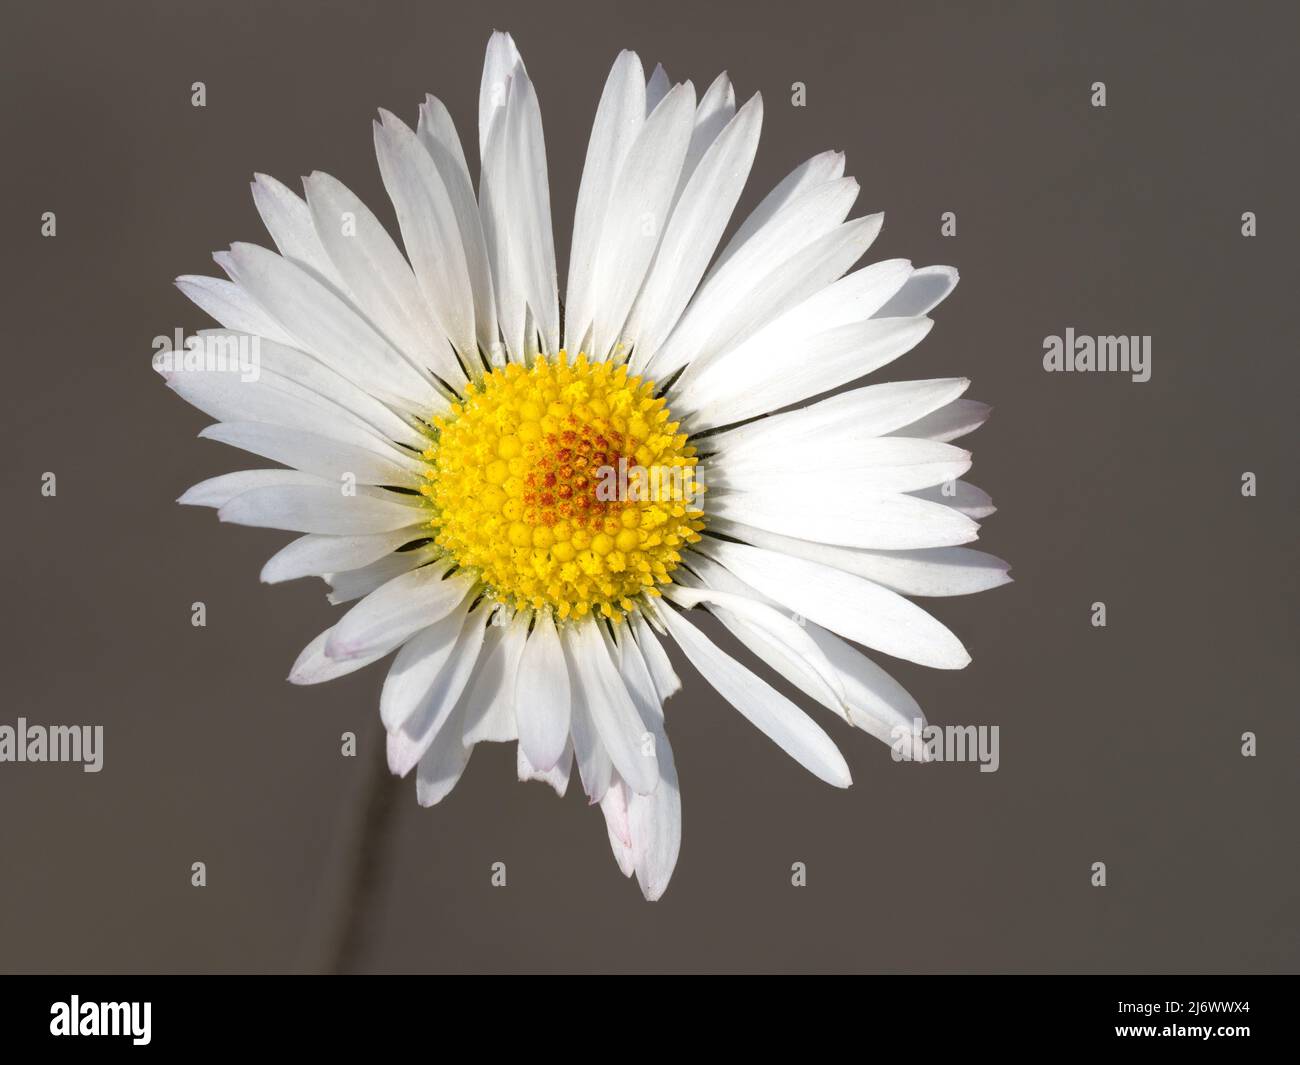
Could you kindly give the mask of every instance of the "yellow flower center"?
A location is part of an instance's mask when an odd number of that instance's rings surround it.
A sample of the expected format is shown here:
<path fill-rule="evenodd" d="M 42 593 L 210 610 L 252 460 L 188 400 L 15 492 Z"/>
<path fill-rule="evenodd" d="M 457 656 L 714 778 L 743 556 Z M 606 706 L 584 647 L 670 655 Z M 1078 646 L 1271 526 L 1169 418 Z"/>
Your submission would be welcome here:
<path fill-rule="evenodd" d="M 563 350 L 555 356 L 538 356 L 529 368 L 514 364 L 488 372 L 447 415 L 434 420 L 434 441 L 424 453 L 427 483 L 421 489 L 434 508 L 434 540 L 462 567 L 479 573 L 491 596 L 519 610 L 552 608 L 560 619 L 597 613 L 613 619 L 632 609 L 637 595 L 658 596 L 658 586 L 670 583 L 682 545 L 698 541 L 703 524 L 695 451 L 650 382 L 629 374 L 626 367 L 579 357 L 571 363 Z"/>

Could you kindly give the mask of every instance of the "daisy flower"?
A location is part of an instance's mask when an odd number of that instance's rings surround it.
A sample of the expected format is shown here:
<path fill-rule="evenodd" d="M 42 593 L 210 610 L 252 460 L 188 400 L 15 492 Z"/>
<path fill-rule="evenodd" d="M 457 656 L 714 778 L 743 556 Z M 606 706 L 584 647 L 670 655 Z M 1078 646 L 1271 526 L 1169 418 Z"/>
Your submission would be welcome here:
<path fill-rule="evenodd" d="M 265 175 L 253 181 L 253 199 L 278 251 L 243 243 L 213 256 L 228 279 L 184 275 L 176 284 L 223 327 L 198 334 L 204 345 L 256 345 L 256 375 L 159 366 L 172 390 L 217 421 L 200 434 L 284 467 L 233 472 L 195 485 L 179 501 L 217 508 L 221 521 L 299 532 L 261 571 L 267 583 L 320 575 L 347 611 L 300 654 L 289 680 L 310 685 L 348 674 L 395 652 L 378 699 L 393 773 L 415 776 L 418 802 L 432 806 L 453 790 L 478 742 L 516 742 L 518 775 L 566 792 L 575 764 L 582 789 L 601 808 L 616 861 L 651 900 L 664 892 L 679 854 L 682 802 L 663 707 L 681 684 L 665 646 L 673 645 L 716 692 L 811 773 L 839 788 L 850 785 L 849 766 L 812 716 L 718 646 L 689 615 L 704 609 L 777 675 L 844 722 L 888 742 L 925 720 L 909 694 L 854 645 L 936 668 L 961 669 L 970 659 L 957 637 L 907 597 L 970 594 L 1008 581 L 1004 562 L 966 547 L 993 506 L 985 494 L 961 480 L 971 455 L 950 442 L 980 426 L 990 409 L 965 398 L 966 378 L 841 388 L 903 355 L 929 333 L 931 311 L 956 285 L 956 271 L 893 259 L 854 269 L 881 230 L 881 214 L 849 219 L 859 190 L 838 152 L 821 153 L 796 168 L 721 242 L 754 160 L 764 108 L 757 93 L 740 107 L 725 73 L 700 94 L 626 51 L 616 58 L 597 106 L 576 205 L 561 303 L 539 99 L 512 38 L 497 32 L 488 43 L 479 100 L 477 189 L 452 118 L 438 98 L 426 97 L 414 129 L 386 111 L 373 128 L 378 165 L 399 222 L 403 248 L 347 187 L 319 171 L 305 179 L 303 198 Z"/>

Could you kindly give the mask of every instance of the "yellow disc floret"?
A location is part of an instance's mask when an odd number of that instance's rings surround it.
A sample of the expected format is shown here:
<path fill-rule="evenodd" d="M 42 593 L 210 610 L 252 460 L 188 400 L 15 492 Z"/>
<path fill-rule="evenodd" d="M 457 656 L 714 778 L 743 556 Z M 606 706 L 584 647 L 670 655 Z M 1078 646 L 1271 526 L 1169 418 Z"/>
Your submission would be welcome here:
<path fill-rule="evenodd" d="M 695 453 L 651 383 L 607 362 L 590 362 L 581 354 L 571 363 L 562 350 L 556 357 L 538 356 L 529 368 L 515 364 L 494 370 L 467 387 L 466 398 L 434 421 L 434 441 L 424 454 L 427 483 L 421 490 L 433 505 L 433 538 L 462 568 L 478 572 L 490 595 L 518 610 L 552 608 L 560 619 L 597 613 L 612 618 L 632 609 L 637 595 L 659 595 L 658 586 L 670 583 L 682 546 L 699 540 L 703 521 Z"/>

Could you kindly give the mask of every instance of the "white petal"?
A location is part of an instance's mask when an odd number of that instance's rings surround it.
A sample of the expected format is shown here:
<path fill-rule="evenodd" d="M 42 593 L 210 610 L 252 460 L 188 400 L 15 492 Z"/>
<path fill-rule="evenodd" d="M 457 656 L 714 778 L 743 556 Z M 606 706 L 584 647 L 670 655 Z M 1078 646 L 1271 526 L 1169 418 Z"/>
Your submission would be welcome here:
<path fill-rule="evenodd" d="M 484 608 L 480 604 L 465 621 L 445 667 L 432 676 L 429 685 L 413 711 L 397 729 L 390 732 L 387 747 L 389 766 L 394 775 L 405 776 L 425 755 L 437 739 L 440 746 L 464 749 L 462 729 L 453 726 L 450 719 L 473 673 L 485 637 Z"/>
<path fill-rule="evenodd" d="M 607 792 L 600 805 L 606 817 L 607 833 L 615 859 L 621 873 L 626 877 L 631 877 L 635 870 L 635 862 L 630 837 L 630 829 L 626 829 L 630 838 L 625 842 L 616 835 L 617 826 L 609 810 L 612 801 L 616 795 L 622 806 L 619 812 L 622 825 L 626 827 L 627 819 L 625 787 L 621 781 L 617 780 Z"/>
<path fill-rule="evenodd" d="M 373 395 L 315 357 L 295 348 L 263 340 L 260 346 L 260 360 L 263 373 L 273 373 L 326 400 L 328 409 L 342 409 L 384 439 L 398 442 L 415 451 L 423 451 L 428 445 L 428 439 L 409 421 L 400 416 Z M 434 405 L 419 412 L 419 417 L 425 419 L 448 409 L 448 402 L 439 394 L 434 397 Z"/>
<path fill-rule="evenodd" d="M 632 854 L 637 879 L 645 898 L 650 902 L 659 899 L 667 887 L 676 865 L 681 846 L 681 796 L 673 755 L 666 736 L 656 733 L 656 749 L 661 783 L 650 796 L 632 794 L 629 803 L 629 820 L 632 839 Z"/>
<path fill-rule="evenodd" d="M 891 551 L 845 547 L 789 537 L 722 519 L 711 521 L 712 530 L 761 547 L 817 562 L 850 572 L 907 596 L 947 596 L 973 594 L 1009 583 L 1008 564 L 987 553 L 962 547 Z"/>
<path fill-rule="evenodd" d="M 521 63 L 508 75 L 504 108 L 494 109 L 484 143 L 480 190 L 480 205 L 485 241 L 492 269 L 501 330 L 511 357 L 520 362 L 536 339 L 528 333 L 529 312 L 548 352 L 559 347 L 559 324 L 556 274 L 544 140 L 537 97 Z"/>
<path fill-rule="evenodd" d="M 427 307 L 465 366 L 472 365 L 477 355 L 473 298 L 466 256 L 456 215 L 442 178 L 429 153 L 414 133 L 390 113 L 381 111 L 382 123 L 374 126 L 375 147 L 384 184 L 395 207 L 404 243 Z M 448 352 L 434 348 L 429 353 L 436 373 L 442 365 L 441 377 L 451 373 Z"/>
<path fill-rule="evenodd" d="M 840 179 L 844 175 L 845 158 L 843 152 L 826 150 L 797 167 L 771 190 L 738 228 L 736 232 L 720 254 L 715 265 L 716 272 L 755 235 L 781 216 L 788 206 L 794 203 L 808 190 Z"/>
<path fill-rule="evenodd" d="M 358 484 L 397 486 L 414 489 L 425 483 L 420 466 L 412 459 L 403 460 L 392 450 L 385 454 L 317 434 L 279 426 L 253 422 L 223 422 L 206 428 L 199 433 L 200 438 L 217 441 L 341 484 L 350 476 Z"/>
<path fill-rule="evenodd" d="M 959 480 L 951 484 L 945 484 L 919 490 L 910 494 L 920 500 L 937 503 L 951 508 L 956 512 L 975 520 L 982 520 L 992 515 L 996 510 L 988 493 L 967 482 Z"/>
<path fill-rule="evenodd" d="M 763 602 L 747 596 L 742 589 L 688 588 L 673 586 L 666 595 L 681 607 L 692 607 L 705 603 L 734 636 L 789 681 L 846 720 L 845 695 L 839 676 L 810 636 L 793 619 Z"/>
<path fill-rule="evenodd" d="M 277 180 L 265 174 L 256 174 L 251 186 L 256 207 L 270 235 L 282 255 L 307 267 L 341 291 L 348 292 L 346 281 L 338 272 L 317 235 L 308 206 L 301 197 Z"/>
<path fill-rule="evenodd" d="M 645 897 L 652 901 L 660 897 L 667 886 L 676 864 L 681 842 L 681 797 L 672 751 L 665 732 L 663 709 L 648 665 L 637 642 L 620 627 L 615 633 L 619 649 L 619 670 L 647 729 L 654 735 L 660 780 L 653 793 L 647 796 L 633 793 L 628 802 L 628 825 L 631 838 L 631 855 L 634 869 Z"/>
<path fill-rule="evenodd" d="M 913 438 L 929 438 L 925 432 L 901 432 L 930 412 L 950 403 L 969 386 L 969 378 L 951 378 L 934 380 L 893 382 L 862 387 L 827 398 L 807 406 L 772 416 L 716 434 L 708 440 L 708 447 L 729 461 L 742 460 L 755 453 L 768 454 L 798 450 L 813 442 L 822 445 L 831 440 L 848 451 L 865 439 L 891 434 Z"/>
<path fill-rule="evenodd" d="M 332 605 L 339 605 L 356 600 L 368 595 L 395 578 L 439 558 L 439 549 L 432 543 L 407 551 L 394 552 L 364 566 L 323 575 L 330 587 L 327 599 Z"/>
<path fill-rule="evenodd" d="M 560 345 L 557 273 L 550 205 L 550 193 L 544 137 L 539 103 L 533 86 L 525 71 L 520 69 L 512 79 L 506 121 L 506 133 L 511 150 L 510 195 L 525 210 L 512 217 L 511 239 L 517 241 L 524 251 L 525 285 L 529 308 L 536 321 L 544 351 L 554 354 Z"/>
<path fill-rule="evenodd" d="M 937 410 L 900 428 L 895 435 L 901 435 L 947 441 L 957 439 L 979 428 L 990 416 L 992 409 L 989 405 L 969 399 L 958 399 Z"/>
<path fill-rule="evenodd" d="M 881 669 L 838 636 L 805 619 L 801 625 L 818 650 L 818 654 L 838 675 L 838 694 L 826 692 L 818 677 L 810 680 L 808 666 L 787 654 L 785 649 L 773 643 L 764 648 L 761 641 L 742 640 L 760 657 L 795 685 L 825 706 L 882 741 L 892 744 L 896 738 L 893 730 L 899 726 L 910 732 L 912 720 L 925 721 L 923 713 L 909 694 Z M 710 584 L 774 605 L 773 601 L 710 559 L 693 552 L 687 564 Z"/>
<path fill-rule="evenodd" d="M 473 576 L 459 573 L 444 579 L 446 567 L 436 562 L 396 577 L 362 599 L 336 624 L 326 648 L 327 655 L 334 658 L 351 658 L 365 655 L 381 647 L 395 647 L 416 632 L 450 613 L 473 588 Z"/>
<path fill-rule="evenodd" d="M 621 779 L 616 778 L 600 801 L 600 806 L 605 819 L 612 852 L 624 876 L 631 876 L 634 871 L 634 866 L 627 806 L 627 790 Z"/>
<path fill-rule="evenodd" d="M 181 504 L 220 508 L 242 493 L 259 488 L 293 486 L 323 486 L 319 478 L 293 470 L 268 469 L 232 472 L 202 481 L 186 490 L 176 501 Z"/>
<path fill-rule="evenodd" d="M 552 769 L 544 772 L 537 770 L 528 760 L 521 747 L 517 747 L 517 772 L 520 781 L 535 780 L 541 781 L 551 786 L 561 798 L 566 793 L 574 760 L 574 752 L 571 740 L 566 745 L 562 756 Z"/>
<path fill-rule="evenodd" d="M 651 76 L 647 81 L 645 97 L 646 105 L 646 115 L 650 114 L 666 96 L 670 90 L 671 82 L 662 64 L 656 64 Z"/>
<path fill-rule="evenodd" d="M 721 380 L 734 386 L 734 374 L 761 376 L 790 365 L 792 352 L 801 351 L 807 338 L 843 326 L 867 321 L 903 284 L 912 271 L 911 263 L 901 258 L 874 263 L 826 285 L 772 320 L 741 343 L 705 353 L 691 361 L 682 375 L 679 385 L 681 391 L 694 393 L 716 387 Z"/>
<path fill-rule="evenodd" d="M 478 204 L 460 140 L 446 107 L 435 97 L 428 95 L 420 110 L 417 135 L 432 158 L 444 184 L 456 217 L 464 249 L 474 302 L 476 335 L 480 349 L 490 351 L 499 342 L 493 286 Z"/>
<path fill-rule="evenodd" d="M 636 641 L 624 626 L 617 626 L 613 639 L 615 650 L 610 656 L 616 663 L 620 675 L 643 721 L 649 727 L 656 721 L 663 722 L 663 707 L 648 665 Z"/>
<path fill-rule="evenodd" d="M 326 682 L 354 672 L 384 657 L 391 649 L 378 651 L 370 655 L 344 661 L 329 658 L 325 653 L 325 646 L 332 631 L 332 627 L 318 635 L 300 654 L 291 669 L 288 680 L 295 685 L 309 685 Z"/>
<path fill-rule="evenodd" d="M 720 258 L 707 275 L 684 315 L 663 345 L 653 352 L 644 347 L 634 365 L 664 379 L 707 349 L 707 345 L 724 343 L 734 330 L 727 327 L 744 316 L 757 285 L 806 247 L 835 230 L 846 217 L 858 194 L 858 185 L 852 178 L 844 178 L 802 189 L 728 259 Z"/>
<path fill-rule="evenodd" d="M 768 324 L 839 279 L 866 252 L 880 231 L 883 216 L 878 214 L 848 221 L 822 236 L 799 246 L 799 250 L 778 260 L 776 266 L 765 270 L 757 269 L 732 287 L 725 297 L 725 304 L 701 304 L 705 309 L 696 314 L 694 303 L 651 364 L 652 371 L 662 377 L 668 367 L 674 368 L 692 359 L 715 357 L 742 343 Z M 732 265 L 742 262 L 739 255 Z"/>
<path fill-rule="evenodd" d="M 228 280 L 197 275 L 184 275 L 176 278 L 175 285 L 192 301 L 223 326 L 236 332 L 260 336 L 286 344 L 293 344 L 293 339 L 288 332 L 238 285 Z"/>
<path fill-rule="evenodd" d="M 362 318 L 334 292 L 301 267 L 262 248 L 246 244 L 234 244 L 229 255 L 239 282 L 265 310 L 272 314 L 299 343 L 327 365 L 358 386 L 404 409 L 423 414 L 440 398 L 432 386 Z"/>
<path fill-rule="evenodd" d="M 245 380 L 240 374 L 217 370 L 170 370 L 162 372 L 168 387 L 198 409 L 220 421 L 257 423 L 308 432 L 352 445 L 391 454 L 396 460 L 410 453 L 398 452 L 386 438 L 356 414 L 313 392 L 298 383 L 263 366 L 255 379 Z"/>
<path fill-rule="evenodd" d="M 421 504 L 409 502 L 400 494 L 373 489 L 358 488 L 355 496 L 343 495 L 339 485 L 291 485 L 254 488 L 237 495 L 219 508 L 218 515 L 220 520 L 237 524 L 308 533 L 347 535 L 382 533 L 405 527 L 428 516 Z"/>
<path fill-rule="evenodd" d="M 910 694 L 882 669 L 856 649 L 837 636 L 815 624 L 807 625 L 810 635 L 839 673 L 844 687 L 851 721 L 885 743 L 893 743 L 901 732 L 911 733 L 915 723 L 925 724 L 925 715 Z"/>
<path fill-rule="evenodd" d="M 658 348 L 676 324 L 701 279 L 747 179 L 756 150 L 762 122 L 762 98 L 754 96 L 709 147 L 684 188 L 670 218 L 650 272 L 634 306 L 624 337 L 634 349 L 644 346 L 648 354 Z"/>
<path fill-rule="evenodd" d="M 667 596 L 684 609 L 702 604 L 727 612 L 747 627 L 762 634 L 802 660 L 822 678 L 823 684 L 840 698 L 845 697 L 834 671 L 802 627 L 789 616 L 749 595 L 744 585 L 708 586 L 709 582 L 695 589 L 669 585 Z M 714 570 L 726 570 L 714 563 Z"/>
<path fill-rule="evenodd" d="M 463 700 L 456 704 L 442 730 L 437 734 L 427 752 L 420 761 L 417 776 L 417 803 L 426 807 L 434 805 L 450 794 L 461 777 L 471 757 L 472 749 L 458 741 L 468 708 Z"/>
<path fill-rule="evenodd" d="M 671 606 L 663 605 L 657 612 L 670 633 L 702 676 L 744 716 L 800 764 L 821 779 L 838 787 L 848 787 L 851 782 L 851 774 L 841 754 L 823 730 L 799 708 L 717 647 Z"/>
<path fill-rule="evenodd" d="M 404 725 L 415 713 L 438 677 L 448 666 L 466 623 L 471 603 L 467 597 L 446 616 L 424 629 L 405 643 L 398 652 L 386 676 L 380 698 L 380 715 L 386 729 L 391 732 Z"/>
<path fill-rule="evenodd" d="M 691 140 L 683 166 L 677 193 L 679 197 L 705 154 L 734 116 L 736 111 L 736 94 L 728 76 L 724 71 L 710 85 L 700 100 L 696 110 Z"/>
<path fill-rule="evenodd" d="M 670 660 L 655 634 L 640 613 L 631 615 L 630 624 L 637 645 L 649 671 L 661 704 L 681 689 L 681 682 L 674 670 Z"/>
<path fill-rule="evenodd" d="M 696 100 L 689 82 L 673 88 L 645 122 L 624 160 L 615 180 L 601 228 L 592 283 L 593 336 L 590 355 L 604 359 L 619 336 L 665 230 L 692 130 Z"/>
<path fill-rule="evenodd" d="M 622 51 L 616 59 L 605 84 L 593 124 L 585 159 L 575 212 L 565 306 L 565 347 L 574 354 L 578 351 L 594 316 L 592 289 L 596 259 L 601 243 L 610 196 L 625 157 L 645 121 L 645 79 L 639 58 L 632 51 Z"/>
<path fill-rule="evenodd" d="M 444 334 L 427 309 L 414 273 L 388 232 L 365 204 L 341 183 L 327 174 L 315 171 L 304 183 L 316 231 L 357 303 L 407 360 L 422 370 L 429 368 L 456 387 L 465 379 L 460 367 L 447 351 Z"/>
<path fill-rule="evenodd" d="M 490 624 L 484 648 L 480 653 L 479 666 L 462 700 L 467 703 L 468 709 L 463 731 L 463 742 L 468 746 L 480 741 L 507 742 L 518 738 L 514 700 L 515 680 L 528 629 L 526 616 L 515 615 L 506 628 Z M 504 615 L 498 614 L 496 621 Z"/>
<path fill-rule="evenodd" d="M 957 510 L 915 494 L 853 493 L 838 496 L 822 497 L 810 494 L 799 496 L 799 506 L 790 506 L 790 497 L 763 491 L 722 491 L 709 493 L 709 515 L 728 519 L 787 536 L 851 547 L 895 550 L 953 546 L 977 540 L 979 527 L 974 520 Z"/>
<path fill-rule="evenodd" d="M 292 541 L 268 560 L 261 572 L 260 579 L 265 583 L 278 583 L 307 576 L 316 576 L 364 567 L 392 553 L 405 544 L 426 537 L 430 531 L 427 526 L 413 525 L 398 530 L 367 536 L 326 536 L 309 534 Z"/>
<path fill-rule="evenodd" d="M 480 157 L 485 155 L 490 130 L 498 114 L 506 106 L 510 78 L 516 68 L 523 68 L 522 59 L 510 34 L 497 31 L 492 34 L 487 47 L 479 94 L 479 139 Z"/>
<path fill-rule="evenodd" d="M 592 693 L 588 688 L 584 674 L 579 670 L 578 659 L 580 652 L 573 637 L 573 626 L 566 626 L 560 636 L 571 684 L 571 737 L 582 786 L 590 801 L 594 803 L 602 799 L 612 783 L 614 771 L 610 756 L 598 734 L 591 710 Z"/>
<path fill-rule="evenodd" d="M 694 408 L 689 420 L 692 431 L 734 423 L 824 393 L 863 376 L 908 352 L 927 335 L 933 323 L 927 318 L 875 319 L 836 328 L 806 338 L 800 349 L 800 361 L 771 364 L 746 374 L 743 388 L 736 388 L 734 377 L 727 388 L 719 377 L 710 392 L 705 394 L 697 381 L 693 391 L 684 394 L 685 402 Z"/>
<path fill-rule="evenodd" d="M 967 451 L 934 441 L 893 438 L 853 439 L 854 433 L 830 433 L 800 442 L 790 441 L 782 448 L 763 446 L 742 452 L 739 456 L 709 463 L 709 491 L 723 489 L 783 495 L 787 498 L 840 499 L 859 493 L 877 495 L 908 492 L 958 478 L 971 469 L 971 455 Z"/>
<path fill-rule="evenodd" d="M 827 685 L 824 677 L 813 670 L 806 661 L 793 654 L 789 647 L 778 642 L 761 630 L 746 625 L 735 615 L 724 609 L 715 608 L 711 611 L 733 636 L 761 662 L 803 693 L 834 713 L 846 722 L 852 723 L 845 696 L 837 693 Z"/>
<path fill-rule="evenodd" d="M 511 237 L 516 225 L 514 215 L 525 208 L 512 200 L 510 171 L 513 164 L 502 107 L 501 114 L 494 118 L 484 151 L 479 184 L 480 217 L 493 282 L 499 329 L 502 340 L 488 349 L 490 365 L 502 366 L 507 357 L 516 362 L 524 362 L 529 314 L 525 278 L 524 252 Z"/>
<path fill-rule="evenodd" d="M 520 749 L 540 772 L 551 770 L 563 753 L 569 736 L 571 685 L 559 636 L 550 613 L 544 610 L 535 615 L 532 631 L 522 653 L 516 678 L 515 703 Z"/>
<path fill-rule="evenodd" d="M 633 791 L 644 794 L 652 792 L 658 780 L 653 744 L 648 744 L 645 727 L 613 663 L 597 628 L 598 622 L 590 620 L 566 627 L 564 635 L 570 660 L 577 671 L 572 675 L 583 692 L 583 702 L 600 741 L 620 775 Z"/>
<path fill-rule="evenodd" d="M 955 669 L 967 665 L 971 658 L 955 635 L 923 609 L 894 592 L 866 580 L 822 564 L 747 545 L 708 539 L 695 546 L 765 595 L 797 613 L 845 637 L 894 656 L 936 668 Z"/>
<path fill-rule="evenodd" d="M 901 289 L 878 313 L 878 317 L 911 317 L 927 315 L 952 292 L 958 281 L 958 272 L 950 266 L 930 266 L 916 270 Z"/>

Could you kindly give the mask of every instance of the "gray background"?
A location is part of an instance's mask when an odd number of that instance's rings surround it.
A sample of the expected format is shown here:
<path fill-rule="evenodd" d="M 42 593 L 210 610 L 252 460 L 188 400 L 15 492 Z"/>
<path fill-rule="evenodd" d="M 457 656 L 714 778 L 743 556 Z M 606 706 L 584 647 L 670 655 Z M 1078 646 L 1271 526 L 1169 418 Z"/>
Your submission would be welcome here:
<path fill-rule="evenodd" d="M 1233 4 L 597 3 L 28 4 L 9 9 L 1 47 L 6 320 L 3 426 L 4 722 L 104 723 L 107 766 L 96 776 L 63 765 L 0 765 L 0 970 L 531 970 L 1239 971 L 1297 969 L 1296 480 L 1292 469 L 1297 384 L 1294 5 Z M 622 46 L 703 87 L 725 66 L 742 95 L 765 93 L 765 134 L 741 210 L 808 154 L 839 147 L 864 186 L 858 211 L 886 210 L 886 228 L 870 256 L 957 264 L 964 278 L 926 342 L 883 377 L 969 375 L 996 415 L 974 438 L 975 480 L 1001 504 L 980 545 L 1012 561 L 1017 584 L 974 598 L 932 602 L 975 656 L 963 673 L 894 668 L 935 722 L 1001 725 L 1002 770 L 894 764 L 885 746 L 828 722 L 856 776 L 847 793 L 824 786 L 795 765 L 680 664 L 688 688 L 667 707 L 686 802 L 683 854 L 667 897 L 651 906 L 616 872 L 599 812 L 514 779 L 513 747 L 480 747 L 456 793 L 433 811 L 416 806 L 413 783 L 387 779 L 377 721 L 378 667 L 319 688 L 295 689 L 283 679 L 298 651 L 335 616 L 316 581 L 266 588 L 256 572 L 287 534 L 219 526 L 211 512 L 172 503 L 190 483 L 242 465 L 235 451 L 194 439 L 206 419 L 168 393 L 148 366 L 153 336 L 206 321 L 169 283 L 235 239 L 266 242 L 246 188 L 255 169 L 289 181 L 318 167 L 340 177 L 388 220 L 368 125 L 378 105 L 412 120 L 426 90 L 442 96 L 471 144 L 482 50 L 493 26 L 514 32 L 542 97 L 561 264 L 591 117 L 610 62 Z M 1044 374 L 1041 339 L 1065 330 L 1154 335 L 1154 379 Z M 360 758 L 339 757 L 342 730 L 362 736 Z M 43 210 L 58 212 L 58 238 L 38 235 Z M 506 861 L 510 886 L 490 888 L 489 865 Z M 192 861 L 208 863 L 209 887 L 189 887 Z M 1259 475 L 1259 498 L 1241 498 L 1241 471 Z M 1093 81 L 1107 82 L 1109 107 L 1088 106 Z M 1259 757 L 1240 756 L 1242 731 L 1258 732 Z M 192 81 L 207 82 L 208 108 L 190 107 Z M 794 860 L 808 863 L 809 887 L 789 886 Z M 1093 601 L 1108 603 L 1109 627 L 1088 624 Z M 957 212 L 958 237 L 940 237 L 939 215 Z M 1239 235 L 1244 210 L 1258 212 L 1259 236 Z M 1108 863 L 1109 887 L 1089 886 L 1095 860 Z M 40 497 L 42 472 L 58 473 L 58 497 Z M 807 83 L 808 107 L 790 107 L 791 82 Z M 207 603 L 208 627 L 190 627 L 192 601 Z"/>

